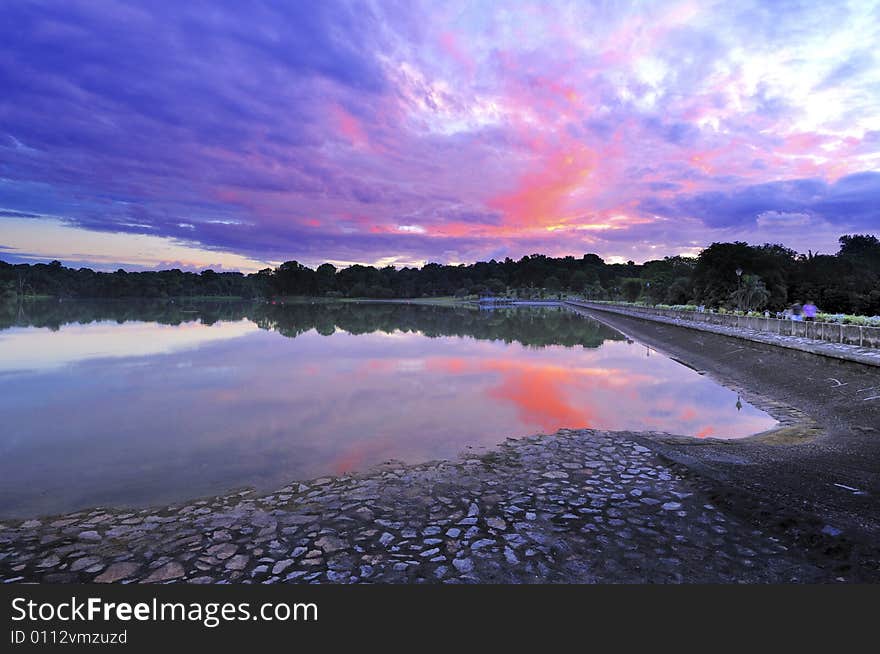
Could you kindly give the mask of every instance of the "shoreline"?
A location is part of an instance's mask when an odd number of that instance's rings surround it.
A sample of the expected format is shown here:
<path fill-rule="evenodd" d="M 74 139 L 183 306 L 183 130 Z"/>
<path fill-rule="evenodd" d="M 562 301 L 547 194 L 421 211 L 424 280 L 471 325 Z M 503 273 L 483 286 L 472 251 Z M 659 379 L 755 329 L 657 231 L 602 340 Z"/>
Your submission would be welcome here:
<path fill-rule="evenodd" d="M 743 394 L 743 398 L 776 417 L 779 410 L 795 418 L 795 423 L 773 433 L 728 440 L 707 439 L 700 441 L 667 435 L 653 437 L 659 452 L 683 463 L 718 482 L 770 498 L 781 506 L 797 506 L 842 530 L 857 533 L 865 540 L 880 543 L 880 446 L 880 403 L 862 401 L 858 390 L 877 385 L 880 379 L 875 367 L 777 347 L 628 316 L 588 314 Z"/>
<path fill-rule="evenodd" d="M 880 580 L 876 568 L 853 569 L 850 562 L 858 545 L 784 509 L 763 503 L 760 510 L 773 518 L 756 524 L 754 506 L 743 512 L 743 498 L 662 455 L 651 444 L 652 433 L 613 432 L 562 429 L 554 434 L 509 440 L 486 453 L 408 466 L 391 462 L 364 473 L 296 482 L 271 493 L 240 491 L 154 509 L 128 510 L 96 509 L 38 520 L 3 522 L 0 531 L 0 582 L 291 583 L 380 583 L 673 582 L 846 582 Z"/>
<path fill-rule="evenodd" d="M 38 519 L 0 521 L 0 582 L 187 582 L 191 583 L 368 582 L 579 582 L 843 582 L 880 580 L 876 467 L 879 463 L 873 407 L 853 407 L 831 393 L 816 394 L 810 382 L 827 373 L 827 362 L 813 355 L 797 355 L 803 379 L 792 380 L 781 365 L 793 354 L 759 343 L 731 349 L 732 338 L 628 318 L 603 316 L 601 321 L 733 389 L 781 422 L 779 428 L 742 439 L 697 439 L 665 433 L 563 429 L 555 434 L 511 439 L 481 454 L 411 465 L 391 462 L 360 473 L 293 483 L 273 492 L 240 491 L 144 509 L 98 508 Z M 835 374 L 856 389 L 874 372 L 866 366 L 839 363 Z"/>

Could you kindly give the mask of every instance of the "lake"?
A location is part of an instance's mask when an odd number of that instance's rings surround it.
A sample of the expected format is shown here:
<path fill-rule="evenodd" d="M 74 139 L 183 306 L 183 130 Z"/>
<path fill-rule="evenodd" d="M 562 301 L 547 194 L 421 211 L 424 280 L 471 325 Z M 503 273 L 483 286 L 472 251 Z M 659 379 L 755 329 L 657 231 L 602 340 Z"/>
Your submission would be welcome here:
<path fill-rule="evenodd" d="M 736 393 L 602 324 L 561 307 L 472 308 L 380 303 L 321 303 L 280 306 L 273 304 L 49 301 L 5 308 L 0 318 L 0 517 L 61 513 L 91 506 L 139 506 L 175 502 L 241 487 L 276 488 L 295 480 L 358 471 L 389 460 L 415 462 L 456 457 L 461 451 L 491 447 L 507 438 L 554 432 L 561 427 L 665 431 L 697 437 L 739 438 L 774 427 L 775 419 L 738 398 Z"/>

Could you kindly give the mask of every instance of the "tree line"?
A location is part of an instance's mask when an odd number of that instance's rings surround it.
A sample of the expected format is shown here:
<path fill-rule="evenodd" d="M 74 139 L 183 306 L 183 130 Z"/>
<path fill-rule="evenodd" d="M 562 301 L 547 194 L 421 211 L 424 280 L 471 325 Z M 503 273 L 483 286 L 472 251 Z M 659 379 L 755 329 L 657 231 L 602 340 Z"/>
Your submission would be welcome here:
<path fill-rule="evenodd" d="M 291 296 L 370 298 L 407 298 L 480 295 L 504 295 L 526 298 L 558 297 L 569 293 L 597 300 L 645 301 L 654 304 L 700 304 L 710 307 L 780 310 L 794 302 L 812 300 L 824 311 L 871 315 L 880 314 L 880 242 L 874 235 L 847 235 L 839 237 L 839 251 L 834 254 L 800 254 L 780 244 L 714 243 L 694 257 L 675 256 L 643 263 L 609 264 L 595 254 L 554 258 L 540 254 L 464 265 L 427 264 L 419 269 L 354 265 L 340 269 L 327 262 L 313 269 L 292 260 L 251 274 L 206 270 L 199 273 L 175 270 L 139 272 L 97 272 L 87 268 L 71 269 L 56 261 L 46 264 L 11 264 L 0 261 L 0 298 L 10 299 L 38 295 L 66 298 L 129 298 L 234 297 L 246 299 Z"/>
<path fill-rule="evenodd" d="M 178 302 L 146 300 L 119 302 L 81 300 L 75 302 L 37 301 L 0 305 L 0 330 L 16 327 L 42 327 L 57 331 L 64 325 L 74 323 L 145 321 L 174 325 L 195 321 L 208 326 L 220 321 L 252 320 L 259 328 L 293 338 L 314 330 L 327 337 L 340 329 L 351 334 L 417 332 L 429 338 L 451 336 L 519 343 L 531 347 L 555 346 L 595 348 L 607 340 L 624 340 L 620 333 L 596 321 L 587 321 L 575 314 L 557 307 L 541 307 L 528 311 L 506 308 L 483 311 L 463 305 L 442 306 L 395 303 L 338 303 L 301 301 L 286 303 L 210 301 Z"/>

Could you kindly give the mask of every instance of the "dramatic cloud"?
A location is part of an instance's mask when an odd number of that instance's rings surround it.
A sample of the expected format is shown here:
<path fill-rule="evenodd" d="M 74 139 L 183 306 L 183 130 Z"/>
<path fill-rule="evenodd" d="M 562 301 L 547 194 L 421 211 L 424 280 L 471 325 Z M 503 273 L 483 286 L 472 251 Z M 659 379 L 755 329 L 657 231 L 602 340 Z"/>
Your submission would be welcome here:
<path fill-rule="evenodd" d="M 760 219 L 768 214 L 814 216 L 833 224 L 863 230 L 876 229 L 880 224 L 880 172 L 863 172 L 847 176 L 829 184 L 820 178 L 782 181 L 735 188 L 725 192 L 715 191 L 686 196 L 677 196 L 668 201 L 646 200 L 641 206 L 648 211 L 679 217 L 698 217 L 705 225 L 723 227 L 753 227 L 761 223 Z"/>
<path fill-rule="evenodd" d="M 874 230 L 880 222 L 880 73 L 873 50 L 880 39 L 880 2 L 718 3 L 689 1 L 644 3 L 302 2 L 22 2 L 0 6 L 0 241 L 5 259 L 52 258 L 100 265 L 240 266 L 249 270 L 285 260 L 411 264 L 592 251 L 609 258 L 639 260 L 692 251 L 716 239 L 780 240 L 795 248 L 831 251 L 839 233 Z M 77 233 L 75 251 L 60 234 L 63 228 Z"/>

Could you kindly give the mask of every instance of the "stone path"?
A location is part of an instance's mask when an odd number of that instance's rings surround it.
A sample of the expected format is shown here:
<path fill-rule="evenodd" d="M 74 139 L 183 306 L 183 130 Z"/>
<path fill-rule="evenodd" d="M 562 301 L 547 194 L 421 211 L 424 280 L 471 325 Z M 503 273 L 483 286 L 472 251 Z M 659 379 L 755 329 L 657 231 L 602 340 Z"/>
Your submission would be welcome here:
<path fill-rule="evenodd" d="M 623 307 L 608 305 L 596 305 L 569 301 L 565 304 L 594 311 L 604 311 L 651 321 L 664 323 L 701 331 L 710 332 L 722 335 L 749 340 L 824 356 L 876 366 L 880 366 L 880 349 L 839 343 L 833 343 L 800 337 L 783 335 L 741 327 L 735 327 L 705 323 L 701 323 L 675 318 L 641 312 Z"/>
<path fill-rule="evenodd" d="M 122 511 L 93 509 L 55 518 L 0 524 L 0 580 L 7 582 L 289 583 L 418 582 L 780 582 L 850 581 L 834 565 L 809 557 L 782 534 L 756 528 L 713 504 L 712 492 L 701 479 L 660 458 L 634 435 L 587 430 L 564 430 L 552 435 L 509 441 L 480 457 L 412 466 L 389 464 L 365 474 L 299 482 L 265 496 L 246 491 L 159 509 Z"/>

